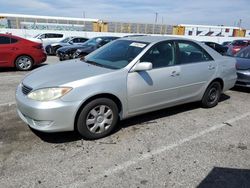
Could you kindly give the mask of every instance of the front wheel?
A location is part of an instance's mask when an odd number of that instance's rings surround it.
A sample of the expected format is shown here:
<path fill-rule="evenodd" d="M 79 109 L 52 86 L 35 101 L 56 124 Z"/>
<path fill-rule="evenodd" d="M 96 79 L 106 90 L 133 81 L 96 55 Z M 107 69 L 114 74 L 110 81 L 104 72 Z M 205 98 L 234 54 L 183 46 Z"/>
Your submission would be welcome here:
<path fill-rule="evenodd" d="M 206 108 L 211 108 L 217 105 L 219 101 L 221 95 L 222 89 L 222 87 L 220 83 L 216 81 L 212 83 L 208 86 L 207 90 L 206 90 L 201 102 L 203 107 Z"/>
<path fill-rule="evenodd" d="M 15 62 L 15 65 L 18 70 L 23 71 L 27 71 L 32 69 L 34 61 L 33 63 L 33 61 L 31 57 L 25 55 L 21 55 L 23 56 L 18 57 Z"/>
<path fill-rule="evenodd" d="M 117 106 L 113 100 L 105 98 L 100 98 L 92 101 L 87 104 L 82 110 L 79 115 L 77 122 L 77 129 L 80 134 L 85 138 L 90 139 L 98 139 L 106 136 L 111 133 L 117 123 L 118 119 L 118 110 Z"/>

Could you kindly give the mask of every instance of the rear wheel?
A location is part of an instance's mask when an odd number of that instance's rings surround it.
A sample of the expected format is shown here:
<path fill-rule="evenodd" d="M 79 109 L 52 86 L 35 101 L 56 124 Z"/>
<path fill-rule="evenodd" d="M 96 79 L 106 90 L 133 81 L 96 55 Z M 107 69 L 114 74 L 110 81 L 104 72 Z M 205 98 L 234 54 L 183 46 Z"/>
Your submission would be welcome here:
<path fill-rule="evenodd" d="M 222 87 L 220 83 L 216 81 L 210 84 L 205 92 L 205 93 L 201 102 L 203 107 L 206 108 L 211 108 L 217 105 L 219 101 L 221 95 L 222 89 Z"/>
<path fill-rule="evenodd" d="M 24 55 L 20 56 L 16 59 L 15 64 L 16 68 L 21 71 L 27 71 L 32 69 L 33 65 L 33 63 L 34 63 L 32 58 L 28 56 Z"/>
<path fill-rule="evenodd" d="M 80 134 L 85 138 L 90 139 L 98 139 L 106 136 L 111 133 L 117 123 L 118 119 L 118 110 L 117 106 L 113 100 L 105 98 L 100 98 L 92 101 L 87 104 L 82 110 L 79 115 L 77 122 L 77 129 Z"/>

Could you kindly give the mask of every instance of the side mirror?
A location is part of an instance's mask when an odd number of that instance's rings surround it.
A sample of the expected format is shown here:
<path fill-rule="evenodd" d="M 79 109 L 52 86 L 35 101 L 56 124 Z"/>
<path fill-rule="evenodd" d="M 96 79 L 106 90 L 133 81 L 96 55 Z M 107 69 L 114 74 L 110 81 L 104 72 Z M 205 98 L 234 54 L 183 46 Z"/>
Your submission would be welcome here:
<path fill-rule="evenodd" d="M 150 62 L 141 62 L 139 63 L 138 63 L 133 67 L 131 71 L 134 72 L 147 71 L 152 69 L 152 63 Z"/>
<path fill-rule="evenodd" d="M 69 44 L 72 45 L 74 44 L 73 41 L 69 41 Z"/>

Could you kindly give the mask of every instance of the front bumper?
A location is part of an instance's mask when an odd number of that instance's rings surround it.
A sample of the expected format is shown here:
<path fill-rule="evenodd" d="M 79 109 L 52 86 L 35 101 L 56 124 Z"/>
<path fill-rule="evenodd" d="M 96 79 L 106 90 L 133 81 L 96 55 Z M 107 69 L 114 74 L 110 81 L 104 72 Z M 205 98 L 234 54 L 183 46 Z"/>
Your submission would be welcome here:
<path fill-rule="evenodd" d="M 68 60 L 73 58 L 71 54 L 69 54 L 62 52 L 57 52 L 56 55 L 60 60 Z"/>
<path fill-rule="evenodd" d="M 16 94 L 17 112 L 20 118 L 32 128 L 39 131 L 46 132 L 51 132 L 74 131 L 74 123 L 76 114 L 79 107 L 81 103 L 80 101 L 74 102 L 65 102 L 60 99 L 53 101 L 45 102 L 41 102 L 28 99 L 26 95 L 22 93 L 21 86 L 20 84 L 17 89 Z"/>
<path fill-rule="evenodd" d="M 237 75 L 238 75 L 237 81 L 235 85 L 237 86 L 244 87 L 250 87 L 250 71 L 237 71 Z"/>

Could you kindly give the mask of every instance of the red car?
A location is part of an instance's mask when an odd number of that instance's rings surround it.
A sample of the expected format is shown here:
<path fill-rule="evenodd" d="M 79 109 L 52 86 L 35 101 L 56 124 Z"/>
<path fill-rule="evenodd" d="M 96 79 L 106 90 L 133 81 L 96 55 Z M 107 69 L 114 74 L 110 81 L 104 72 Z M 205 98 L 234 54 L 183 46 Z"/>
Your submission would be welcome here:
<path fill-rule="evenodd" d="M 229 47 L 228 52 L 227 51 L 228 55 L 233 56 L 242 49 L 248 46 L 249 44 L 250 46 L 250 40 L 237 40 L 233 41 Z"/>
<path fill-rule="evenodd" d="M 40 64 L 46 61 L 47 57 L 46 53 L 44 51 L 42 44 L 24 39 L 19 37 L 8 34 L 0 34 L 0 67 L 15 67 L 19 70 L 26 71 L 32 69 L 33 66 L 36 65 Z"/>

